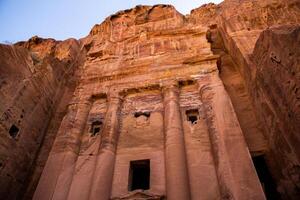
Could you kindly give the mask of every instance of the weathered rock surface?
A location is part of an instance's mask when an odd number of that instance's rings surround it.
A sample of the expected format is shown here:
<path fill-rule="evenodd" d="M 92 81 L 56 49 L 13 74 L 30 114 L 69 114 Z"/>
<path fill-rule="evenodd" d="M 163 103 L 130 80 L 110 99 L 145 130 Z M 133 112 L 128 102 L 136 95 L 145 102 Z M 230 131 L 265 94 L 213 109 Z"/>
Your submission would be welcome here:
<path fill-rule="evenodd" d="M 300 80 L 300 73 L 299 69 L 300 63 L 300 26 L 286 25 L 288 26 L 281 26 L 268 29 L 261 33 L 251 56 L 252 63 L 251 67 L 257 70 L 253 81 L 251 82 L 255 83 L 252 90 L 254 104 L 257 109 L 260 119 L 263 120 L 265 132 L 268 139 L 269 153 L 268 160 L 274 175 L 277 180 L 279 191 L 284 194 L 285 199 L 300 197 L 299 185 L 300 187 L 300 150 L 299 146 L 300 138 L 300 119 L 299 115 L 300 111 L 300 98 L 299 94 Z"/>
<path fill-rule="evenodd" d="M 1 186 L 0 193 L 1 199 L 13 199 L 20 198 L 20 192 L 25 190 L 31 173 L 37 165 L 37 155 L 46 145 L 47 137 L 55 137 L 56 132 L 51 133 L 53 126 L 59 125 L 61 120 L 54 122 L 54 117 L 59 110 L 64 110 L 68 102 L 65 102 L 63 108 L 57 109 L 61 99 L 65 95 L 72 92 L 76 78 L 71 78 L 78 65 L 79 45 L 78 41 L 72 39 L 62 42 L 58 42 L 52 39 L 43 39 L 35 37 L 24 43 L 19 43 L 13 46 L 0 45 L 0 54 L 1 98 L 1 144 L 0 148 L 1 178 L 0 176 Z M 17 128 L 15 133 L 9 134 L 13 125 Z"/>
<path fill-rule="evenodd" d="M 212 4 L 204 5 L 192 11 L 190 15 L 183 16 L 171 5 L 140 6 L 116 13 L 93 27 L 88 36 L 79 40 L 71 39 L 60 41 L 35 37 L 26 42 L 20 42 L 12 46 L 0 45 L 0 199 L 136 199 L 265 199 L 253 166 L 248 148 L 253 158 L 255 167 L 269 199 L 298 199 L 300 183 L 299 145 L 300 121 L 299 81 L 300 35 L 300 2 L 296 0 L 227 0 L 218 5 Z M 130 191 L 130 166 L 132 161 L 149 159 L 151 173 L 149 191 Z M 264 171 L 268 176 L 263 177 L 256 161 L 258 157 L 267 163 L 268 170 Z"/>

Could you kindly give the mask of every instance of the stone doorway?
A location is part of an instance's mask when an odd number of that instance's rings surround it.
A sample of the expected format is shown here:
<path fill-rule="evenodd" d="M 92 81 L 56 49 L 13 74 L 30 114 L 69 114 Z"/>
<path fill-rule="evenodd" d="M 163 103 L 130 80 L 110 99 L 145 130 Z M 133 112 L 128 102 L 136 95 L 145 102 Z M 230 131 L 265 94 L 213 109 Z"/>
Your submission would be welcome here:
<path fill-rule="evenodd" d="M 142 160 L 132 161 L 130 162 L 129 177 L 128 189 L 129 191 L 133 191 L 138 189 L 147 190 L 150 188 L 150 160 L 148 159 L 146 160 Z"/>

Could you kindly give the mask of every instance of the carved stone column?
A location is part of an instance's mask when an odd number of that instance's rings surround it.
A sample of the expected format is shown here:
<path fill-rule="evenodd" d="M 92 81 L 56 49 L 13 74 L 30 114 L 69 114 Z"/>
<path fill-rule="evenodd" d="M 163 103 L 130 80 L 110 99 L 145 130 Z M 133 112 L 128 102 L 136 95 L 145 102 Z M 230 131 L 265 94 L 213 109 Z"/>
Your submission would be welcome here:
<path fill-rule="evenodd" d="M 115 161 L 115 157 L 116 147 L 119 135 L 119 116 L 121 100 L 118 94 L 114 93 L 110 93 L 108 97 L 108 107 L 106 115 L 102 134 L 101 139 L 101 143 L 97 159 L 96 167 L 95 167 L 92 186 L 90 194 L 90 200 L 106 200 L 110 199 L 113 176 Z"/>
<path fill-rule="evenodd" d="M 33 199 L 53 199 L 62 200 L 67 199 L 68 192 L 71 184 L 75 166 L 79 151 L 81 141 L 81 136 L 84 129 L 91 106 L 91 102 L 87 101 L 80 102 L 70 106 L 67 114 L 62 122 L 55 141 L 50 154 L 47 161 L 38 185 L 34 195 Z"/>
<path fill-rule="evenodd" d="M 186 154 L 182 123 L 179 101 L 179 90 L 177 82 L 170 82 L 163 85 L 163 92 L 164 114 L 165 147 L 166 176 L 167 198 L 170 200 L 189 200 L 190 198 L 189 179 L 188 175 Z"/>
<path fill-rule="evenodd" d="M 261 200 L 265 199 L 263 191 L 255 171 L 248 148 L 246 143 L 230 99 L 217 72 L 214 72 L 198 79 L 199 90 L 203 104 L 204 104 L 209 133 L 212 146 L 216 169 L 221 195 L 221 199 L 250 200 Z"/>

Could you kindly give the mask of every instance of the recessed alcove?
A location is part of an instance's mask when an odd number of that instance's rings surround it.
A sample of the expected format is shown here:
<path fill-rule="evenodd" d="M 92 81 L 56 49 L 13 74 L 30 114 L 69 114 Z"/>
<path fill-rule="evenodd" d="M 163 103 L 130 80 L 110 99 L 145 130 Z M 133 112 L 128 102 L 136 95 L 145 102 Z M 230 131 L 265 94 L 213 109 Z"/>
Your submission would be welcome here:
<path fill-rule="evenodd" d="M 187 120 L 188 121 L 192 124 L 196 124 L 199 118 L 199 113 L 198 109 L 189 109 L 191 110 L 186 110 L 186 114 Z"/>
<path fill-rule="evenodd" d="M 180 87 L 188 86 L 193 85 L 197 82 L 194 80 L 182 80 L 178 82 Z"/>
<path fill-rule="evenodd" d="M 149 121 L 150 116 L 150 112 L 135 112 L 134 114 L 136 125 L 136 127 L 142 128 L 149 125 L 150 123 L 150 119 Z"/>
<path fill-rule="evenodd" d="M 100 133 L 102 126 L 102 122 L 100 121 L 94 121 L 91 126 L 90 132 L 92 137 Z"/>
<path fill-rule="evenodd" d="M 147 118 L 151 117 L 150 116 L 150 112 L 135 112 L 134 115 L 135 118 L 137 118 L 141 116 L 145 116 Z"/>
<path fill-rule="evenodd" d="M 133 191 L 138 189 L 147 190 L 150 188 L 150 160 L 148 159 L 144 160 L 142 160 L 130 161 L 129 175 L 128 186 L 128 191 Z"/>

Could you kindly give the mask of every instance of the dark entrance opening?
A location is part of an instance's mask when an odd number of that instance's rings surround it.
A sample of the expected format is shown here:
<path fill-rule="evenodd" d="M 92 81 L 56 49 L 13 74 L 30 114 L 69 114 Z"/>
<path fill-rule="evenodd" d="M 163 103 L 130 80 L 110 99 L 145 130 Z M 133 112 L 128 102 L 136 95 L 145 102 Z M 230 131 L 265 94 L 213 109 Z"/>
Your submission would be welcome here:
<path fill-rule="evenodd" d="M 193 124 L 196 124 L 198 120 L 199 113 L 198 109 L 193 109 L 189 110 L 186 110 L 187 121 L 190 121 L 192 125 Z"/>
<path fill-rule="evenodd" d="M 12 138 L 16 138 L 19 132 L 19 128 L 17 126 L 13 125 L 12 125 L 9 130 L 9 133 Z"/>
<path fill-rule="evenodd" d="M 150 160 L 148 159 L 146 160 L 144 160 L 130 161 L 129 178 L 128 190 L 131 191 L 138 189 L 147 190 L 150 188 Z"/>
<path fill-rule="evenodd" d="M 90 128 L 91 135 L 92 137 L 98 135 L 96 134 L 100 133 L 102 125 L 102 122 L 100 121 L 95 121 L 92 123 L 91 130 Z"/>
<path fill-rule="evenodd" d="M 188 116 L 188 121 L 189 121 L 193 124 L 198 120 L 197 117 L 198 116 Z"/>
<path fill-rule="evenodd" d="M 269 171 L 263 155 L 260 156 L 252 157 L 253 162 L 257 173 L 262 186 L 265 193 L 267 199 L 270 200 L 279 200 L 281 199 L 279 194 L 276 189 L 276 185 L 272 178 L 272 177 Z"/>

